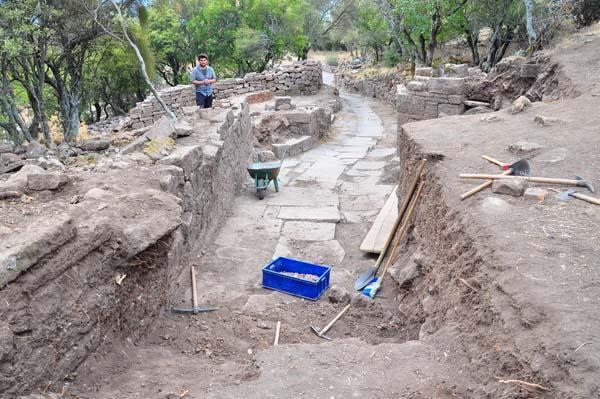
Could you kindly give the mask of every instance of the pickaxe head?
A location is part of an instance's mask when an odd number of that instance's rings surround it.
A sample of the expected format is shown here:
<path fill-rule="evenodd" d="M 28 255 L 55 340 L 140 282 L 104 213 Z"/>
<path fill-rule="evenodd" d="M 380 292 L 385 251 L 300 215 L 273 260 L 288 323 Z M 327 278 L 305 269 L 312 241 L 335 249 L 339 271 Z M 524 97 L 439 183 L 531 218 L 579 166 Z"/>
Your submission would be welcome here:
<path fill-rule="evenodd" d="M 212 307 L 194 307 L 190 308 L 171 308 L 174 313 L 195 314 L 206 312 L 214 311 L 218 310 L 218 308 Z"/>
<path fill-rule="evenodd" d="M 577 191 L 574 189 L 568 189 L 567 191 L 561 192 L 555 196 L 557 198 L 563 201 L 566 201 L 571 199 L 571 194 L 575 193 Z"/>
<path fill-rule="evenodd" d="M 310 327 L 314 334 L 321 338 L 328 340 L 332 340 L 333 339 L 325 335 L 317 328 L 311 325 Z"/>
<path fill-rule="evenodd" d="M 579 176 L 575 176 L 574 179 L 579 181 L 578 186 L 586 187 L 590 192 L 594 193 L 595 191 L 595 190 L 590 180 L 583 179 L 583 178 Z"/>

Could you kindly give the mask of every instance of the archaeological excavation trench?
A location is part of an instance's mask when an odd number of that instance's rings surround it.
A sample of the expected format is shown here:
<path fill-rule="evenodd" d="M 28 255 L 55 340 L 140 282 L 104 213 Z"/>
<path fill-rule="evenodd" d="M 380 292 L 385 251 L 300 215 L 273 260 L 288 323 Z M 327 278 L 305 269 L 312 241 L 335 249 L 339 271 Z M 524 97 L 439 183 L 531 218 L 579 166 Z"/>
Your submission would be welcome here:
<path fill-rule="evenodd" d="M 497 169 L 479 158 L 486 153 L 506 162 L 527 156 L 538 174 L 567 176 L 580 173 L 598 183 L 598 98 L 582 70 L 598 61 L 599 53 L 582 53 L 574 47 L 538 66 L 539 77 L 514 76 L 514 65 L 500 71 L 501 78 L 434 77 L 428 69 L 390 95 L 390 84 L 342 83 L 349 92 L 354 87 L 364 96 L 321 86 L 320 67 L 308 63 L 278 75 L 252 76 L 245 83 L 224 82 L 222 104 L 216 109 L 199 111 L 184 104 L 185 89 L 171 92 L 184 123 L 165 125 L 150 98 L 133 110 L 118 153 L 84 154 L 86 164 L 74 164 L 61 174 L 56 187 L 34 190 L 34 182 L 51 181 L 56 173 L 49 167 L 26 165 L 1 183 L 26 191 L 27 201 L 3 201 L 0 223 L 11 228 L 10 236 L 0 230 L 0 398 L 302 398 L 361 397 L 384 398 L 597 398 L 600 345 L 597 341 L 599 293 L 598 209 L 577 201 L 562 203 L 550 196 L 542 202 L 485 191 L 462 202 L 459 195 L 475 185 L 457 178 L 463 172 L 493 173 Z M 359 246 L 396 184 L 401 204 L 420 160 L 426 159 L 423 191 L 406 234 L 378 295 L 373 300 L 352 289 L 357 275 L 372 266 L 377 258 L 361 253 Z M 331 266 L 331 287 L 315 302 L 262 288 L 261 267 L 279 255 Z M 279 177 L 280 193 L 270 188 L 264 200 L 259 200 L 245 164 L 256 150 L 266 157 L 286 154 Z M 199 305 L 219 308 L 215 311 L 196 314 L 173 314 L 171 307 L 191 307 L 190 265 L 196 265 Z M 534 102 L 516 114 L 508 107 L 491 108 L 528 92 L 532 98 L 561 97 L 562 101 Z M 351 308 L 328 333 L 331 342 L 315 336 L 309 326 L 324 327 L 349 302 Z M 267 90 L 280 87 L 292 93 L 291 98 L 274 98 Z M 273 346 L 277 321 L 281 326 L 278 346 Z M 505 89 L 485 91 L 492 80 Z M 508 93 L 503 78 L 515 83 Z M 484 115 L 465 110 L 484 107 Z M 368 97 L 384 98 L 392 105 Z"/>

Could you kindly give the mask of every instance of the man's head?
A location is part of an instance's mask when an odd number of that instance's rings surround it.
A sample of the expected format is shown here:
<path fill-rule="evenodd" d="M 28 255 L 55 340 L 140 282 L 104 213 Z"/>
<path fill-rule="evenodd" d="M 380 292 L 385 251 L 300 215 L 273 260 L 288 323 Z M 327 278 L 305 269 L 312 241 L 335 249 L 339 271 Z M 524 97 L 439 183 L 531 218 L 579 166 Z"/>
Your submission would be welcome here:
<path fill-rule="evenodd" d="M 197 59 L 198 60 L 198 64 L 203 68 L 206 67 L 206 66 L 208 62 L 208 58 L 206 54 L 200 54 Z"/>

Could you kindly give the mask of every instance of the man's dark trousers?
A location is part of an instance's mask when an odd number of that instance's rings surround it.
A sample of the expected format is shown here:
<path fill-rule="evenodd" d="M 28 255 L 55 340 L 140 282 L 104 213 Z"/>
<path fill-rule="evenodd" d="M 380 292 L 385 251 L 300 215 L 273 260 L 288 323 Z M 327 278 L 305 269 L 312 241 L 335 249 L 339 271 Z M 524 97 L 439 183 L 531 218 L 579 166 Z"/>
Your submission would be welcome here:
<path fill-rule="evenodd" d="M 196 92 L 196 103 L 198 107 L 203 108 L 212 108 L 212 102 L 213 98 L 212 93 L 210 96 L 206 96 L 200 92 Z"/>

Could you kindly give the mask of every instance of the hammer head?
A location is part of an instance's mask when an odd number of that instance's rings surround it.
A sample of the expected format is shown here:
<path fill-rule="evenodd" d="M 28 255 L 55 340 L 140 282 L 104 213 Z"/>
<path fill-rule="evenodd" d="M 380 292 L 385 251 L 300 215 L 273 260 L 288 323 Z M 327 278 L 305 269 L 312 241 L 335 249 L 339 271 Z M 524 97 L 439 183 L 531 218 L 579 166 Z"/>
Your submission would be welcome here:
<path fill-rule="evenodd" d="M 328 340 L 332 340 L 331 338 L 321 333 L 321 331 L 317 328 L 311 325 L 310 327 L 314 334 L 321 338 Z"/>

